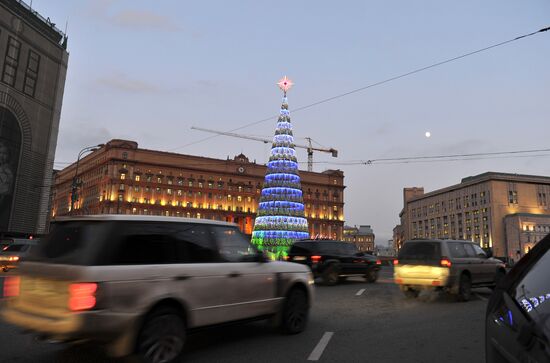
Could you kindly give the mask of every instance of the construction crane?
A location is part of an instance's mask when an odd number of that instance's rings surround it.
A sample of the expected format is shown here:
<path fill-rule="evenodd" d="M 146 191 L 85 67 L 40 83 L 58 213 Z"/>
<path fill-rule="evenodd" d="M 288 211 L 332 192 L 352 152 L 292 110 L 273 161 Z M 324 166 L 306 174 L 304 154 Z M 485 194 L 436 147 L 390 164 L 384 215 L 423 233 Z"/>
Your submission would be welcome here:
<path fill-rule="evenodd" d="M 333 148 L 321 148 L 312 146 L 312 139 L 309 137 L 304 138 L 308 141 L 308 145 L 299 145 L 295 144 L 295 147 L 299 148 L 306 149 L 308 154 L 308 170 L 309 172 L 313 171 L 313 152 L 317 151 L 329 153 L 334 157 L 338 157 L 338 151 Z M 271 139 L 247 135 L 243 135 L 231 132 L 226 132 L 203 128 L 192 126 L 191 129 L 221 135 L 263 142 L 264 143 L 272 143 Z"/>

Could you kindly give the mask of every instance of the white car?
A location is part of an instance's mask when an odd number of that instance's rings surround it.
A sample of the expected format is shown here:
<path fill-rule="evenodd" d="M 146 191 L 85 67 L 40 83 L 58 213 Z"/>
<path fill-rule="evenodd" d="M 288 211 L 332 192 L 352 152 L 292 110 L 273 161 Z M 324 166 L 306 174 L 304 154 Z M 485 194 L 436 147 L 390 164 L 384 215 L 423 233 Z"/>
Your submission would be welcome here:
<path fill-rule="evenodd" d="M 313 295 L 313 277 L 308 267 L 293 263 L 268 261 L 240 232 L 236 225 L 224 222 L 168 217 L 102 215 L 84 217 L 60 218 L 53 224 L 50 233 L 20 267 L 20 276 L 9 276 L 5 282 L 4 291 L 11 296 L 2 314 L 5 320 L 48 339 L 66 342 L 91 341 L 105 346 L 109 355 L 120 356 L 135 354 L 148 362 L 174 362 L 180 360 L 187 330 L 229 322 L 269 318 L 287 333 L 294 334 L 305 330 Z"/>

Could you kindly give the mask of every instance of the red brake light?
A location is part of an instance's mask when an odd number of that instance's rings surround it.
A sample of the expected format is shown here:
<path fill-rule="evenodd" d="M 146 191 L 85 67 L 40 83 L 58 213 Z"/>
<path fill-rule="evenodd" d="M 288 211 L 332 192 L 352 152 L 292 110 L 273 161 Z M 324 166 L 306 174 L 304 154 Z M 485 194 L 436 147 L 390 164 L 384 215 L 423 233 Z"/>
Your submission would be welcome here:
<path fill-rule="evenodd" d="M 92 309 L 96 304 L 96 299 L 97 283 L 74 283 L 69 286 L 69 307 L 71 311 L 79 311 Z"/>
<path fill-rule="evenodd" d="M 19 295 L 20 291 L 20 277 L 18 276 L 9 276 L 5 278 L 4 283 L 3 296 L 6 297 L 14 297 Z"/>
<path fill-rule="evenodd" d="M 311 261 L 315 263 L 319 262 L 320 261 L 322 256 L 316 255 L 312 255 L 311 257 Z"/>
<path fill-rule="evenodd" d="M 393 265 L 398 265 L 399 264 L 399 260 L 398 259 L 394 259 L 393 261 Z"/>
<path fill-rule="evenodd" d="M 445 257 L 441 259 L 440 264 L 442 267 L 446 267 L 450 268 L 452 264 L 450 260 L 447 258 Z"/>
<path fill-rule="evenodd" d="M 377 260 L 376 263 L 376 265 L 381 265 L 382 264 L 381 260 Z"/>

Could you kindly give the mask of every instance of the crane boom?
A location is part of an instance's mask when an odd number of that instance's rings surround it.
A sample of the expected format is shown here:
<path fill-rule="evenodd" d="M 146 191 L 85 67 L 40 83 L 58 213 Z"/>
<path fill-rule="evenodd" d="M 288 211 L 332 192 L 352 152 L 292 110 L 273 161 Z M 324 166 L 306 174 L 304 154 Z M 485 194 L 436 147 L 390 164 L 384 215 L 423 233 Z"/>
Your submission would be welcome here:
<path fill-rule="evenodd" d="M 334 157 L 338 157 L 338 151 L 333 148 L 323 148 L 313 147 L 311 138 L 307 137 L 306 139 L 309 143 L 309 145 L 301 145 L 295 144 L 295 147 L 299 148 L 306 149 L 308 153 L 308 171 L 312 171 L 313 167 L 313 151 L 317 151 L 329 153 Z M 192 126 L 191 129 L 221 135 L 239 138 L 251 140 L 258 141 L 265 143 L 272 143 L 273 140 L 265 138 L 247 135 L 243 135 L 231 132 L 227 132 L 221 131 L 198 127 Z"/>

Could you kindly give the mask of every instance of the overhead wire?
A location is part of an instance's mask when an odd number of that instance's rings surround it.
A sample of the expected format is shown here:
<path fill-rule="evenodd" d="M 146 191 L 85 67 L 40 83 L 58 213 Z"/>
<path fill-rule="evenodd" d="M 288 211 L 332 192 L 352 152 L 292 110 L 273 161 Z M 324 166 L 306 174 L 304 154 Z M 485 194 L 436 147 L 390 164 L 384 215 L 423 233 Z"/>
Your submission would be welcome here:
<path fill-rule="evenodd" d="M 476 50 L 419 68 L 373 83 L 330 97 L 302 106 L 300 106 L 292 110 L 292 113 L 299 112 L 316 106 L 322 104 L 381 85 L 409 76 L 467 57 L 501 46 L 550 30 L 550 26 L 545 28 L 504 41 Z M 279 115 L 274 115 L 241 126 L 236 128 L 231 129 L 225 132 L 233 132 L 271 120 Z M 167 150 L 169 151 L 173 151 L 197 144 L 212 139 L 221 135 L 212 135 L 196 141 L 174 148 Z"/>

